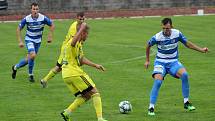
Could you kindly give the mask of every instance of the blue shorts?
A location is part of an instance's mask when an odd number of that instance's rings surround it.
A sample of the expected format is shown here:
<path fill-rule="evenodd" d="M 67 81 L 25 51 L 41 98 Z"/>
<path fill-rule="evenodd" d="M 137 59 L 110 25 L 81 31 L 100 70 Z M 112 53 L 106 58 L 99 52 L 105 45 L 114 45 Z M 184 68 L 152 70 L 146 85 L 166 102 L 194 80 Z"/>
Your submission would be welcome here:
<path fill-rule="evenodd" d="M 154 69 L 152 74 L 153 78 L 155 74 L 161 74 L 163 78 L 167 75 L 165 74 L 169 74 L 176 78 L 178 78 L 177 75 L 176 75 L 179 69 L 184 68 L 184 67 L 179 61 L 169 62 L 167 63 L 156 61 L 154 63 Z"/>
<path fill-rule="evenodd" d="M 40 47 L 40 44 L 42 43 L 37 43 L 27 40 L 25 40 L 26 48 L 27 46 L 28 53 L 33 52 L 37 53 Z"/>

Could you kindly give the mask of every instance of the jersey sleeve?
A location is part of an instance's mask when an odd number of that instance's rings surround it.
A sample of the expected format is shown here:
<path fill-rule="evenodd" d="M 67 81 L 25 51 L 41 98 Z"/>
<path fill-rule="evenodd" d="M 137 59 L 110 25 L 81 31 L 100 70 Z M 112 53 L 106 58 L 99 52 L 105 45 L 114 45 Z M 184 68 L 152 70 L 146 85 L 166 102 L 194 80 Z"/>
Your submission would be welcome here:
<path fill-rule="evenodd" d="M 46 16 L 44 18 L 44 23 L 49 26 L 51 26 L 53 22 L 52 21 L 51 19 Z"/>
<path fill-rule="evenodd" d="M 19 26 L 20 29 L 23 29 L 26 24 L 26 18 L 23 18 L 20 23 Z"/>
<path fill-rule="evenodd" d="M 157 44 L 156 37 L 154 35 L 148 42 L 148 44 L 150 47 L 156 44 Z"/>
<path fill-rule="evenodd" d="M 182 42 L 185 46 L 187 42 L 187 38 L 180 32 L 179 33 L 179 41 Z"/>

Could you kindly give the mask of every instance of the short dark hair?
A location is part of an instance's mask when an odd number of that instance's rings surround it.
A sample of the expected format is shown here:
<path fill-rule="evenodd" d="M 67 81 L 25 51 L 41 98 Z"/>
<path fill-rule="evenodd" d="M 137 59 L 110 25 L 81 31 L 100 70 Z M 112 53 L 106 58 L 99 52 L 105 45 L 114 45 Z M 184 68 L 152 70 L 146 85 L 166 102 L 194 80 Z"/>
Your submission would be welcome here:
<path fill-rule="evenodd" d="M 39 6 L 38 3 L 34 2 L 33 2 L 30 7 L 32 8 L 32 6 Z"/>
<path fill-rule="evenodd" d="M 85 16 L 84 12 L 78 12 L 76 15 L 76 17 L 80 17 L 78 16 L 82 17 Z"/>
<path fill-rule="evenodd" d="M 169 23 L 172 27 L 172 22 L 171 18 L 165 18 L 161 21 L 163 25 L 165 25 Z"/>

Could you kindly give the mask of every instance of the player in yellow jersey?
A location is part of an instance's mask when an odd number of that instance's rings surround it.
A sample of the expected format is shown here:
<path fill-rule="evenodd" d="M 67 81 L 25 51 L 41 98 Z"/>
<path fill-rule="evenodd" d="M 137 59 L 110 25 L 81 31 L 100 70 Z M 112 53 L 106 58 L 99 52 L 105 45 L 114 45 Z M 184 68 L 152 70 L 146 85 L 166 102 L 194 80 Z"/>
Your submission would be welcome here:
<path fill-rule="evenodd" d="M 92 80 L 81 68 L 82 65 L 86 65 L 97 68 L 98 69 L 102 71 L 105 71 L 105 69 L 102 65 L 96 64 L 92 62 L 85 57 L 83 53 L 82 46 L 84 43 L 88 35 L 88 33 L 89 27 L 85 24 L 87 23 L 82 23 L 80 29 L 74 37 L 73 39 L 70 39 L 66 46 L 65 46 L 63 55 L 62 76 L 64 80 L 64 81 L 70 90 L 76 97 L 73 103 L 66 109 L 61 113 L 62 116 L 65 121 L 71 121 L 71 115 L 75 110 L 78 107 L 84 103 L 88 100 L 92 98 L 96 112 L 97 117 L 99 121 L 108 121 L 102 118 L 102 104 L 100 95 L 93 81 Z"/>
<path fill-rule="evenodd" d="M 61 70 L 62 62 L 63 50 L 66 44 L 70 39 L 74 37 L 77 32 L 79 27 L 80 27 L 81 23 L 83 23 L 85 19 L 85 16 L 83 12 L 80 12 L 76 14 L 76 21 L 71 24 L 67 34 L 64 41 L 63 42 L 62 46 L 61 47 L 61 52 L 57 62 L 56 66 L 50 70 L 48 74 L 41 80 L 40 81 L 41 84 L 44 89 L 45 87 L 46 89 L 47 85 L 48 80 L 49 80 L 54 77 L 57 73 L 59 73 L 62 69 Z"/>

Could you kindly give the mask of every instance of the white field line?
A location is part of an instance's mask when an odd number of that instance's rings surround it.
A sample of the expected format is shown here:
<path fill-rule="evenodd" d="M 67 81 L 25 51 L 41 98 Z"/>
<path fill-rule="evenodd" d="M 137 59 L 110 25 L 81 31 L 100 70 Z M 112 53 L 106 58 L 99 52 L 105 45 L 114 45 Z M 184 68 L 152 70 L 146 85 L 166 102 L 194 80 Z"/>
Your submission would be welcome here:
<path fill-rule="evenodd" d="M 142 59 L 146 57 L 146 55 L 141 55 L 139 56 L 138 56 L 130 58 L 124 59 L 120 59 L 115 61 L 105 62 L 101 64 L 105 65 L 109 65 L 121 63 L 134 61 Z M 105 44 L 105 46 L 114 46 L 119 47 L 119 46 L 123 47 L 127 47 L 131 48 L 129 47 L 140 48 L 145 48 L 142 46 L 135 45 L 131 45 L 115 44 Z M 48 71 L 52 68 L 44 69 L 46 68 L 41 68 L 39 69 L 34 69 L 34 72 L 43 72 L 47 71 L 48 74 Z M 26 68 L 25 70 L 24 68 L 20 70 L 19 69 L 17 73 L 19 74 L 20 73 L 26 73 L 28 72 Z M 7 75 L 11 74 L 11 70 L 10 69 L 8 73 L 8 71 L 2 73 L 1 71 L 0 74 L 0 75 L 4 75 L 9 76 Z M 150 56 L 155 55 L 156 51 L 152 48 L 151 48 L 152 50 L 152 54 L 151 52 Z M 11 68 L 10 66 L 9 68 Z"/>
<path fill-rule="evenodd" d="M 142 56 L 138 56 L 130 58 L 118 60 L 110 62 L 108 62 L 102 63 L 105 65 L 115 64 L 119 63 L 128 62 L 132 61 L 139 60 L 146 57 L 146 55 L 140 55 Z M 124 47 L 128 47 L 131 48 L 129 47 L 140 48 L 145 48 L 142 46 L 134 45 L 130 45 L 116 44 L 107 44 L 105 45 L 115 46 L 119 47 L 119 46 Z M 150 56 L 155 55 L 156 51 L 152 48 L 151 47 L 152 53 L 151 52 Z"/>

